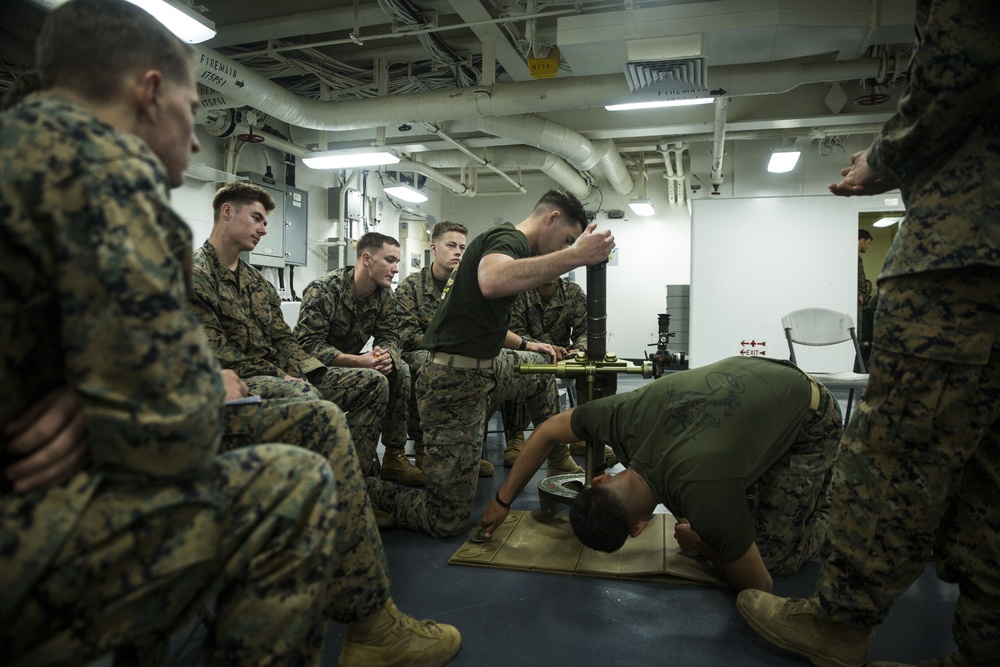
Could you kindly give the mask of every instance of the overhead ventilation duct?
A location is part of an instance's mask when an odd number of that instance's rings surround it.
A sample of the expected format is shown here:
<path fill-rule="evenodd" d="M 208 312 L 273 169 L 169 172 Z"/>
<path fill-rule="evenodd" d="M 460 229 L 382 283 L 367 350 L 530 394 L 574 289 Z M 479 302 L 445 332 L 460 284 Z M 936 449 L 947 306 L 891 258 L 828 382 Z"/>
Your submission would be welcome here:
<path fill-rule="evenodd" d="M 625 72 L 630 91 L 635 95 L 650 93 L 656 94 L 657 99 L 665 100 L 698 98 L 710 96 L 708 82 L 706 58 L 701 57 L 669 60 L 629 62 L 625 63 Z"/>

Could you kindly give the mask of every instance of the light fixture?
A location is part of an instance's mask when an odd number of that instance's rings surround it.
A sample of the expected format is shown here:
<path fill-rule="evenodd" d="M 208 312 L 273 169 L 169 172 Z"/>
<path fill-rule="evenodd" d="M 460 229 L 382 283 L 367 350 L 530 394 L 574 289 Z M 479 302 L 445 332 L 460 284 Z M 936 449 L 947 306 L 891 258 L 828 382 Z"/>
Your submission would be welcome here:
<path fill-rule="evenodd" d="M 657 100 L 616 103 L 604 106 L 607 111 L 620 111 L 668 107 L 686 106 L 708 104 L 714 103 L 715 97 L 705 97 L 701 98 L 683 99 Z"/>
<path fill-rule="evenodd" d="M 903 219 L 899 216 L 893 216 L 887 215 L 882 217 L 873 223 L 873 227 L 882 228 L 891 226 L 900 222 Z"/>
<path fill-rule="evenodd" d="M 200 43 L 213 38 L 216 34 L 214 22 L 206 18 L 197 12 L 181 3 L 170 0 L 128 0 L 129 2 L 144 9 L 183 41 L 194 44 Z"/>
<path fill-rule="evenodd" d="M 361 148 L 353 149 L 334 150 L 314 153 L 302 158 L 302 162 L 308 167 L 314 169 L 337 169 L 390 164 L 395 164 L 400 161 L 399 157 L 393 153 L 383 149 Z"/>
<path fill-rule="evenodd" d="M 405 184 L 398 184 L 383 188 L 384 193 L 408 202 L 417 203 L 421 203 L 427 201 L 428 197 L 419 191 Z"/>
<path fill-rule="evenodd" d="M 800 151 L 792 149 L 775 149 L 772 153 L 767 168 L 770 173 L 785 173 L 791 171 L 795 166 L 800 156 Z"/>
<path fill-rule="evenodd" d="M 648 199 L 637 199 L 633 200 L 630 200 L 629 205 L 630 209 L 637 215 L 642 216 L 652 216 L 655 212 L 654 207 Z"/>

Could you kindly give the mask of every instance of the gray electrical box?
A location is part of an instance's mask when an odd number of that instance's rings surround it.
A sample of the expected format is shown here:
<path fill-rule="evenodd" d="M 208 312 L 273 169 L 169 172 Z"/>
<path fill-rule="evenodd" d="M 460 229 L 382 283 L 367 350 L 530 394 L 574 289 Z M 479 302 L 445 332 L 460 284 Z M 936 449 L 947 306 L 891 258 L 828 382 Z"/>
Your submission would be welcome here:
<path fill-rule="evenodd" d="M 305 266 L 307 257 L 308 215 L 308 192 L 286 185 L 285 190 L 284 221 L 284 247 L 286 264 L 296 266 Z"/>
<path fill-rule="evenodd" d="M 338 220 L 338 212 L 343 205 L 343 221 L 360 221 L 362 214 L 362 197 L 360 192 L 356 189 L 344 187 L 332 187 L 327 189 L 327 215 L 329 220 Z"/>
<path fill-rule="evenodd" d="M 286 262 L 284 243 L 285 217 L 285 186 L 274 179 L 250 172 L 240 172 L 236 175 L 246 178 L 251 182 L 265 189 L 274 198 L 276 209 L 268 214 L 267 232 L 252 252 L 241 253 L 241 258 L 254 266 L 283 268 Z"/>

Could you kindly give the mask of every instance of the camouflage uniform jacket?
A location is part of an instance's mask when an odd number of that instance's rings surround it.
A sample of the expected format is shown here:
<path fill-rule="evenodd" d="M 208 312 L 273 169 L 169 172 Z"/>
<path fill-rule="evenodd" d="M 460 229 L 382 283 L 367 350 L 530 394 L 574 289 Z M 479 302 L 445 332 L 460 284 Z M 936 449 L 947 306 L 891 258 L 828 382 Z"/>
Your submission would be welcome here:
<path fill-rule="evenodd" d="M 546 301 L 533 289 L 520 294 L 512 310 L 511 330 L 527 339 L 561 346 L 570 349 L 587 350 L 587 303 L 586 296 L 578 284 L 559 278 L 556 289 L 552 296 Z"/>
<path fill-rule="evenodd" d="M 870 147 L 867 161 L 878 177 L 899 184 L 908 210 L 886 258 L 879 280 L 893 276 L 972 266 L 1000 266 L 1000 189 L 1000 120 L 995 110 L 1000 101 L 1000 87 L 994 81 L 1000 66 L 1000 3 L 989 0 L 918 0 L 916 14 L 918 50 L 910 66 L 910 83 L 899 104 L 899 108 Z"/>
<path fill-rule="evenodd" d="M 91 467 L 60 487 L 17 496 L 4 489 L 0 515 L 0 619 L 17 606 L 60 547 L 98 489 L 122 480 L 141 503 L 157 506 L 184 499 L 181 487 L 162 483 L 206 472 L 220 444 L 223 389 L 219 368 L 202 328 L 187 306 L 186 286 L 190 279 L 191 235 L 186 223 L 169 207 L 166 169 L 143 141 L 106 125 L 85 110 L 53 94 L 35 94 L 0 116 L 0 380 L 5 396 L 0 403 L 0 424 L 7 424 L 53 390 L 67 384 L 81 395 L 89 434 Z M 6 454 L 7 440 L 0 434 L 0 445 Z"/>
<path fill-rule="evenodd" d="M 304 290 L 296 333 L 303 348 L 328 365 L 341 353 L 359 354 L 370 338 L 374 336 L 374 343 L 389 351 L 396 366 L 400 365 L 399 332 L 393 306 L 392 289 L 379 287 L 363 301 L 358 301 L 354 295 L 353 265 L 331 272 L 311 282 Z"/>
<path fill-rule="evenodd" d="M 432 266 L 421 268 L 419 273 L 410 275 L 401 282 L 394 295 L 396 312 L 399 324 L 400 347 L 403 353 L 421 349 L 421 339 L 442 297 L 442 290 L 433 277 Z"/>
<path fill-rule="evenodd" d="M 205 328 L 210 342 L 224 368 L 231 369 L 241 377 L 263 376 L 282 377 L 286 375 L 302 377 L 324 365 L 302 349 L 284 319 L 277 292 L 259 271 L 240 259 L 235 273 L 222 265 L 214 247 L 207 241 L 194 254 L 194 274 L 190 300 L 191 307 Z"/>

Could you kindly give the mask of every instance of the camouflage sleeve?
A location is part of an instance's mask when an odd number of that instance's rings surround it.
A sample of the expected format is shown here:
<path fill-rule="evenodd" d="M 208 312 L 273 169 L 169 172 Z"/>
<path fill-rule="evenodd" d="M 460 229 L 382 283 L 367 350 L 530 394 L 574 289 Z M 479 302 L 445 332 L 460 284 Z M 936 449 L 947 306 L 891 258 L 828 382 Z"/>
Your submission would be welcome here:
<path fill-rule="evenodd" d="M 395 292 L 393 298 L 393 308 L 399 328 L 400 349 L 404 352 L 412 351 L 420 348 L 420 342 L 423 336 L 424 329 L 419 320 L 419 306 L 417 298 L 418 283 L 412 276 L 403 280 Z"/>
<path fill-rule="evenodd" d="M 282 368 L 262 358 L 251 357 L 245 354 L 242 349 L 229 340 L 219 318 L 221 310 L 218 291 L 209 272 L 203 270 L 196 265 L 193 274 L 192 288 L 189 297 L 190 308 L 200 321 L 212 349 L 222 367 L 233 371 L 242 378 L 257 376 L 283 377 L 286 373 Z"/>
<path fill-rule="evenodd" d="M 401 363 L 401 353 L 399 329 L 399 323 L 396 314 L 394 298 L 391 291 L 381 303 L 373 331 L 374 344 L 380 346 L 388 351 L 396 367 Z"/>
<path fill-rule="evenodd" d="M 566 307 L 570 328 L 570 339 L 571 349 L 577 349 L 587 352 L 587 336 L 588 332 L 587 321 L 587 303 L 586 296 L 580 287 L 574 283 L 570 283 L 567 292 L 567 302 Z"/>
<path fill-rule="evenodd" d="M 536 340 L 528 334 L 529 329 L 528 324 L 528 310 L 529 306 L 526 292 L 522 292 L 517 296 L 511 313 L 510 330 L 527 340 Z"/>
<path fill-rule="evenodd" d="M 341 353 L 339 349 L 327 342 L 327 335 L 332 318 L 335 314 L 331 295 L 320 280 L 314 280 L 304 290 L 300 307 L 300 311 L 295 333 L 301 346 L 307 353 L 329 365 L 332 360 Z"/>
<path fill-rule="evenodd" d="M 323 367 L 322 363 L 317 359 L 309 355 L 301 346 L 284 319 L 281 309 L 281 301 L 277 291 L 270 282 L 265 280 L 267 301 L 267 305 L 271 313 L 271 338 L 275 352 L 277 364 L 290 375 L 303 378 L 312 371 Z"/>
<path fill-rule="evenodd" d="M 872 145 L 868 155 L 869 164 L 877 175 L 893 183 L 908 182 L 912 171 L 920 170 L 943 159 L 965 141 L 971 125 L 981 122 L 1000 101 L 1000 85 L 981 85 L 985 81 L 993 81 L 1000 72 L 1000 45 L 996 26 L 1000 24 L 1000 4 L 993 0 L 924 0 L 917 3 L 917 27 L 918 49 L 911 63 L 909 84 L 896 113 L 886 124 Z"/>
<path fill-rule="evenodd" d="M 217 450 L 221 434 L 220 409 L 225 395 L 219 369 L 204 332 L 187 306 L 185 268 L 172 245 L 184 245 L 183 254 L 190 258 L 190 233 L 165 200 L 136 183 L 149 165 L 124 161 L 111 170 L 102 162 L 97 173 L 84 174 L 77 182 L 90 186 L 63 192 L 57 207 L 54 240 L 61 267 L 55 272 L 62 312 L 62 330 L 68 379 L 86 399 L 86 414 L 93 461 L 110 476 L 174 477 L 198 473 L 209 465 Z"/>

